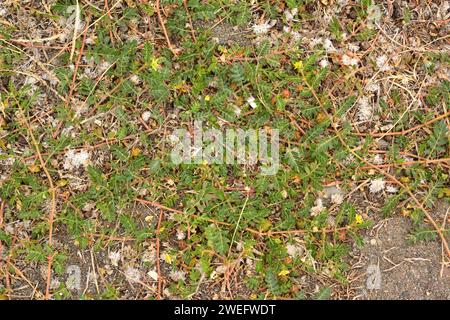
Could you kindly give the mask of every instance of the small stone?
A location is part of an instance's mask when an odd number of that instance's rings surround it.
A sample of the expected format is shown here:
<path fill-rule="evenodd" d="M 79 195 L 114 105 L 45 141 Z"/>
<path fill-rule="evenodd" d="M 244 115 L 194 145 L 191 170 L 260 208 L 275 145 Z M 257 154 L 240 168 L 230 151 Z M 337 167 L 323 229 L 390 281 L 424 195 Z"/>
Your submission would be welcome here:
<path fill-rule="evenodd" d="M 150 111 L 146 111 L 142 113 L 142 117 L 141 115 L 143 121 L 148 122 L 150 120 L 151 116 L 151 112 Z"/>
<path fill-rule="evenodd" d="M 302 255 L 303 251 L 303 247 L 297 244 L 287 244 L 286 249 L 288 254 L 291 258 L 295 258 Z"/>

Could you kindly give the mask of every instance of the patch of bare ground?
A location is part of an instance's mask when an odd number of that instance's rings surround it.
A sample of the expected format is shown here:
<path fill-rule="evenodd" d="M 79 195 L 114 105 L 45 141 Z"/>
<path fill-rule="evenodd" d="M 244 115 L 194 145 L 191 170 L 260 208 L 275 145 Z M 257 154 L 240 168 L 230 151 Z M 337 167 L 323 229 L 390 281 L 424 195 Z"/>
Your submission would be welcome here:
<path fill-rule="evenodd" d="M 446 260 L 439 240 L 412 243 L 409 238 L 412 227 L 412 223 L 409 218 L 397 215 L 391 218 L 379 220 L 373 228 L 365 234 L 365 245 L 360 249 L 355 249 L 355 258 L 352 271 L 354 278 L 353 283 L 356 289 L 355 299 L 383 300 L 388 299 L 414 300 L 431 299 L 450 299 L 450 268 Z M 433 212 L 436 220 L 443 224 L 448 223 L 450 206 L 443 202 L 439 202 Z"/>

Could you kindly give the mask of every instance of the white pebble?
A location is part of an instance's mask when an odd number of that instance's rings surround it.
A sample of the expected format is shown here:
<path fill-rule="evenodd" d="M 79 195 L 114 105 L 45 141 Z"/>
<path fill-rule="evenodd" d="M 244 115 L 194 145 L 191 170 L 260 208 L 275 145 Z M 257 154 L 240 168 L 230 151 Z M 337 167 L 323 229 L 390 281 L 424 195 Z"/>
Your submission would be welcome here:
<path fill-rule="evenodd" d="M 151 116 L 151 112 L 149 111 L 145 111 L 144 113 L 143 111 L 141 118 L 142 116 L 142 120 L 145 120 L 143 121 L 148 122 L 150 120 Z"/>

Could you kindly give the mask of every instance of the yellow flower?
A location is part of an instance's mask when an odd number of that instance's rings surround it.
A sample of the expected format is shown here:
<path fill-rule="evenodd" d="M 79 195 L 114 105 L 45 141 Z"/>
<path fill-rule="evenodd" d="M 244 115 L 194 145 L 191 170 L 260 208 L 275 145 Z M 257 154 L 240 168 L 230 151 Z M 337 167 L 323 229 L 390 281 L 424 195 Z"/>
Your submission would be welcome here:
<path fill-rule="evenodd" d="M 319 123 L 321 123 L 325 122 L 328 118 L 327 114 L 326 114 L 323 112 L 319 112 L 316 117 L 316 121 Z"/>
<path fill-rule="evenodd" d="M 155 71 L 160 67 L 159 63 L 158 59 L 159 60 L 158 58 L 152 58 L 151 65 L 150 63 L 151 68 Z"/>
<path fill-rule="evenodd" d="M 69 181 L 66 179 L 62 179 L 57 181 L 57 186 L 62 187 L 64 187 L 68 185 Z"/>
<path fill-rule="evenodd" d="M 287 270 L 286 270 L 282 270 L 277 274 L 280 276 L 286 276 L 291 272 Z"/>
<path fill-rule="evenodd" d="M 39 173 L 41 170 L 39 166 L 34 164 L 32 166 L 31 164 L 28 168 L 28 170 L 32 173 Z"/>
<path fill-rule="evenodd" d="M 260 222 L 259 229 L 259 230 L 264 232 L 269 230 L 272 226 L 272 222 L 266 219 L 264 219 Z"/>
<path fill-rule="evenodd" d="M 179 91 L 183 93 L 185 93 L 189 92 L 189 85 L 188 87 L 184 81 L 182 81 L 177 83 L 172 86 L 173 89 Z"/>
<path fill-rule="evenodd" d="M 360 214 L 356 214 L 355 219 L 356 223 L 358 224 L 362 224 L 364 222 L 363 218 Z"/>
<path fill-rule="evenodd" d="M 303 62 L 301 61 L 297 61 L 293 63 L 294 68 L 298 71 L 300 72 L 303 68 Z"/>
<path fill-rule="evenodd" d="M 410 178 L 405 176 L 402 177 L 401 176 L 399 180 L 403 183 L 406 184 L 410 183 Z"/>
<path fill-rule="evenodd" d="M 449 197 L 450 197 L 450 188 L 443 188 L 439 193 L 438 197 L 441 198 L 444 196 Z"/>
<path fill-rule="evenodd" d="M 173 259 L 169 254 L 165 254 L 164 257 L 165 262 L 169 264 L 171 264 L 173 260 Z"/>
<path fill-rule="evenodd" d="M 405 209 L 404 207 L 401 211 L 401 214 L 406 217 L 410 216 L 412 212 L 410 209 Z"/>
<path fill-rule="evenodd" d="M 209 102 L 211 99 L 212 98 L 208 95 L 206 95 L 204 99 L 205 101 Z"/>
<path fill-rule="evenodd" d="M 218 49 L 221 53 L 228 53 L 228 51 L 226 47 L 220 45 L 219 44 Z"/>
<path fill-rule="evenodd" d="M 140 155 L 141 154 L 141 150 L 139 148 L 135 147 L 133 147 L 131 151 L 131 155 L 134 157 L 136 157 Z"/>

